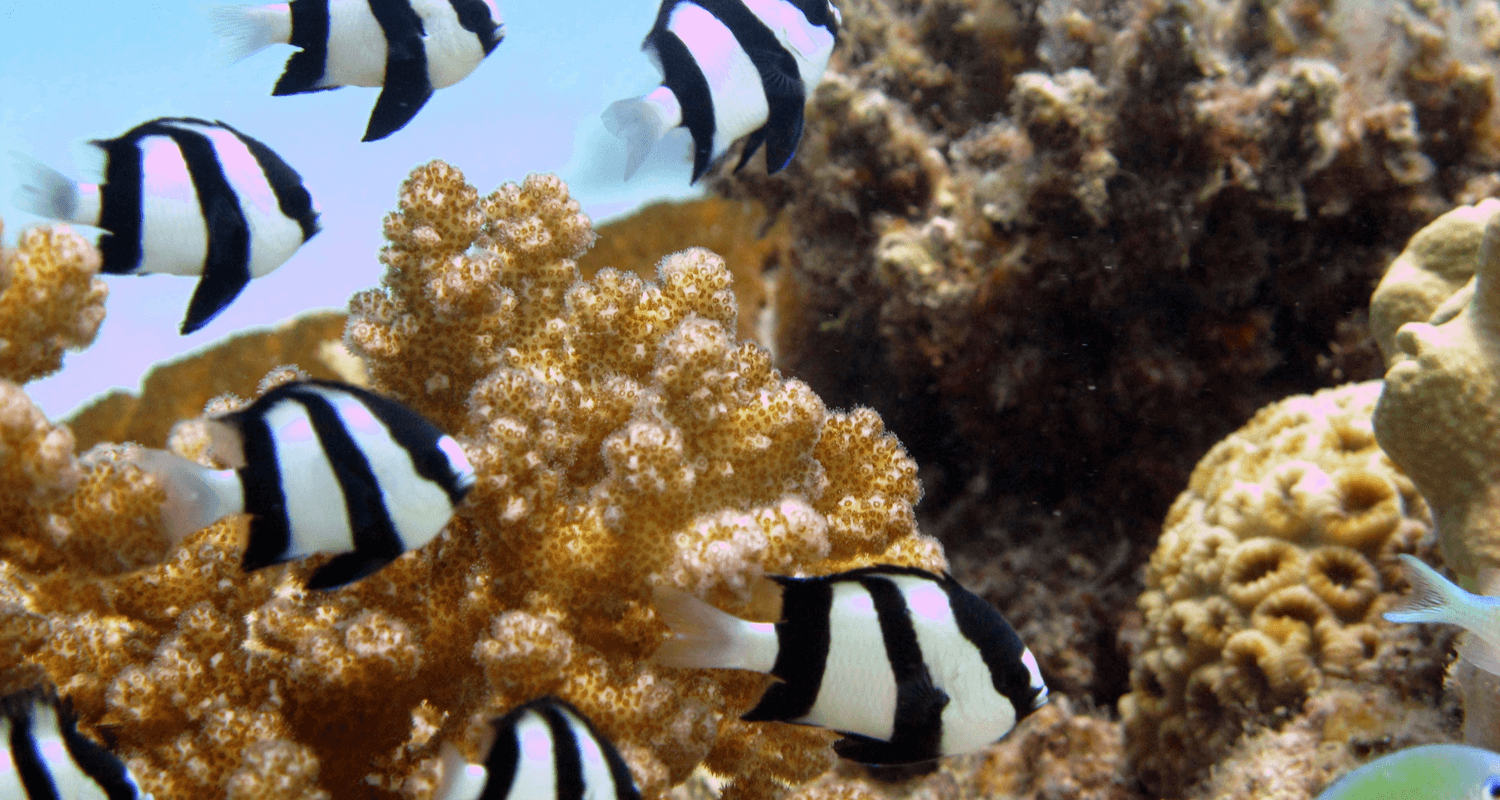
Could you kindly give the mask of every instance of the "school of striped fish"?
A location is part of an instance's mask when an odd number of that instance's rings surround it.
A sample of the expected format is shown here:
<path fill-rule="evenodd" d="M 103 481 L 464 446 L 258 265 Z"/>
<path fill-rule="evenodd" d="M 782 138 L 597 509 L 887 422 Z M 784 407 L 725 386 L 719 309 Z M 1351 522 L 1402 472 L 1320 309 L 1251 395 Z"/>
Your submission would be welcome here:
<path fill-rule="evenodd" d="M 910 764 L 971 752 L 1001 739 L 1049 698 L 1037 661 L 999 611 L 946 575 L 887 564 L 830 575 L 764 577 L 781 610 L 777 623 L 744 621 L 670 585 L 653 587 L 655 611 L 672 632 L 651 658 L 668 669 L 755 671 L 776 678 L 743 720 L 817 726 L 840 734 L 835 750 L 842 758 L 873 765 Z M 215 470 L 164 450 L 138 449 L 129 457 L 166 487 L 163 523 L 173 544 L 231 514 L 250 517 L 241 566 L 246 573 L 321 553 L 334 555 L 307 579 L 307 589 L 337 591 L 433 540 L 461 507 L 477 476 L 459 443 L 401 403 L 353 385 L 308 379 L 280 385 L 240 410 L 209 419 L 210 454 L 228 468 Z M 101 183 L 81 183 L 24 154 L 12 153 L 21 181 L 17 204 L 43 217 L 99 228 L 103 273 L 197 276 L 180 333 L 197 331 L 230 305 L 252 279 L 272 273 L 320 230 L 318 205 L 297 171 L 264 142 L 222 121 L 184 117 L 150 119 L 113 138 L 93 140 L 105 157 Z M 641 47 L 663 75 L 660 86 L 641 97 L 618 100 L 601 113 L 607 129 L 625 143 L 627 181 L 667 131 L 685 127 L 692 139 L 691 182 L 697 182 L 743 139 L 736 173 L 763 149 L 768 174 L 788 166 L 801 139 L 806 103 L 838 42 L 842 13 L 828 0 L 664 0 Z M 413 119 L 435 92 L 471 75 L 505 38 L 495 0 L 294 0 L 284 4 L 210 8 L 211 22 L 237 59 L 281 43 L 295 47 L 271 93 L 278 96 L 358 86 L 379 88 L 362 141 L 392 137 Z M 496 719 L 481 763 L 470 763 L 450 743 L 443 744 L 439 800 L 530 798 L 640 800 L 639 790 L 622 755 L 589 719 L 563 699 L 535 697 Z M 80 733 L 69 701 L 48 685 L 0 697 L 0 800 L 149 799 L 110 748 Z M 1444 798 L 1500 796 L 1500 755 L 1460 745 L 1432 745 L 1389 754 L 1345 776 L 1320 795 L 1325 800 L 1391 796 Z M 1412 556 L 1400 556 L 1413 592 L 1388 620 L 1454 624 L 1468 630 L 1460 651 L 1479 667 L 1500 676 L 1500 600 L 1468 594 Z"/>
<path fill-rule="evenodd" d="M 969 752 L 998 740 L 1048 699 L 1036 660 L 1001 614 L 948 576 L 905 567 L 877 566 L 820 577 L 769 576 L 763 579 L 781 601 L 776 623 L 748 623 L 673 587 L 656 587 L 656 610 L 672 632 L 653 659 L 665 668 L 755 670 L 777 678 L 745 721 L 821 726 L 839 733 L 838 754 L 870 765 L 914 763 Z M 137 447 L 128 457 L 167 489 L 162 514 L 166 536 L 174 545 L 228 515 L 250 518 L 241 564 L 245 573 L 317 554 L 334 554 L 306 579 L 309 590 L 335 591 L 426 545 L 444 529 L 477 479 L 460 443 L 401 403 L 365 389 L 332 381 L 302 380 L 278 385 L 244 408 L 207 419 L 208 453 L 225 469 L 212 469 L 170 452 Z M 320 231 L 319 207 L 297 170 L 266 144 L 224 121 L 184 117 L 150 119 L 113 138 L 92 141 L 105 157 L 101 183 L 81 183 L 24 154 L 12 153 L 21 181 L 17 204 L 43 217 L 99 228 L 103 273 L 168 274 L 198 277 L 180 332 L 198 331 L 235 300 L 251 279 L 274 272 Z M 644 97 L 619 100 L 602 112 L 606 127 L 628 147 L 626 180 L 668 130 L 685 127 L 693 141 L 691 179 L 695 183 L 744 139 L 736 173 L 762 148 L 770 174 L 790 164 L 802 135 L 805 106 L 837 43 L 842 14 L 829 0 L 664 0 L 642 47 L 664 78 Z M 362 141 L 393 136 L 412 120 L 436 90 L 464 80 L 503 41 L 505 30 L 494 0 L 296 0 L 283 4 L 210 8 L 212 25 L 238 59 L 280 43 L 295 47 L 271 93 L 285 95 L 357 86 L 380 88 Z M 616 747 L 577 709 L 557 697 L 539 697 L 495 719 L 481 763 L 470 763 L 450 744 L 443 744 L 440 800 L 499 798 L 639 798 L 641 793 Z M 36 686 L 0 699 L 0 799 L 149 798 L 110 747 L 80 733 L 69 701 L 50 686 Z"/>

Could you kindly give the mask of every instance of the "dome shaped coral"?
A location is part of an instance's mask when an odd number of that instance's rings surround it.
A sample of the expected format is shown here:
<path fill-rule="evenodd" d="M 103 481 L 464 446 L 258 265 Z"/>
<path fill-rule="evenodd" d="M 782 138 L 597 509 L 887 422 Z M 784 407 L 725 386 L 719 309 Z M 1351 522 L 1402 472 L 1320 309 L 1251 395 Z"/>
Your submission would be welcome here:
<path fill-rule="evenodd" d="M 1195 469 L 1188 488 L 1173 504 L 1147 572 L 1147 589 L 1138 602 L 1145 619 L 1145 640 L 1134 658 L 1130 693 L 1120 701 L 1128 751 L 1137 771 L 1153 790 L 1177 796 L 1227 754 L 1246 730 L 1258 726 L 1277 728 L 1296 716 L 1310 696 L 1339 682 L 1415 684 L 1428 680 L 1433 691 L 1443 650 L 1431 648 L 1412 658 L 1419 630 L 1387 624 L 1379 618 L 1398 590 L 1399 572 L 1393 555 L 1418 550 L 1432 530 L 1430 512 L 1413 485 L 1376 445 L 1369 419 L 1382 387 L 1373 381 L 1291 398 L 1263 409 L 1246 426 L 1211 449 Z"/>

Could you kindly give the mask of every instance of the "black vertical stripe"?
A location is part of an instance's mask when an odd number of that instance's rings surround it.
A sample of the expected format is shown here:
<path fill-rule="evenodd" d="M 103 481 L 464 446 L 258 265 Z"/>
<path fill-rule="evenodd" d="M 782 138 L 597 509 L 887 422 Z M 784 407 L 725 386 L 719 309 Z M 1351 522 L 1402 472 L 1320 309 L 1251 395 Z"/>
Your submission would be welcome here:
<path fill-rule="evenodd" d="M 481 0 L 449 0 L 462 27 L 476 35 L 480 42 L 485 54 L 489 55 L 503 39 L 503 25 L 499 24 L 492 18 L 489 6 Z"/>
<path fill-rule="evenodd" d="M 354 550 L 369 558 L 393 559 L 405 552 L 405 547 L 390 517 L 380 485 L 364 452 L 354 440 L 343 420 L 330 400 L 305 384 L 288 384 L 288 397 L 301 404 L 307 412 L 323 454 L 342 490 Z"/>
<path fill-rule="evenodd" d="M 802 132 L 806 91 L 795 56 L 784 47 L 767 24 L 758 17 L 740 0 L 692 0 L 710 13 L 726 26 L 757 70 L 768 107 L 768 119 L 747 144 L 739 166 L 746 162 L 760 142 L 768 142 L 767 165 L 770 173 L 778 171 L 789 161 Z"/>
<path fill-rule="evenodd" d="M 655 51 L 664 75 L 663 84 L 674 93 L 682 112 L 681 126 L 688 128 L 694 143 L 694 167 L 691 181 L 696 182 L 707 170 L 713 155 L 713 141 L 716 128 L 712 95 L 705 76 L 682 40 L 667 28 L 672 10 L 678 2 L 686 2 L 690 0 L 669 0 L 661 6 L 654 26 L 643 44 L 643 49 Z"/>
<path fill-rule="evenodd" d="M 39 753 L 31 730 L 32 724 L 29 712 L 22 716 L 12 717 L 9 744 L 11 756 L 28 800 L 60 800 L 58 793 L 46 764 Z"/>
<path fill-rule="evenodd" d="M 124 765 L 116 756 L 98 744 L 80 734 L 77 729 L 77 719 L 69 700 L 63 700 L 55 703 L 54 708 L 58 716 L 58 726 L 66 748 L 75 764 L 103 790 L 107 800 L 134 800 L 137 796 L 137 790 Z"/>
<path fill-rule="evenodd" d="M 427 420 L 394 400 L 355 386 L 320 380 L 310 380 L 304 384 L 324 387 L 329 390 L 347 393 L 363 404 L 377 420 L 383 424 L 394 441 L 407 452 L 418 475 L 442 488 L 453 505 L 461 503 L 469 487 L 460 486 L 445 454 L 436 445 L 444 434 Z"/>
<path fill-rule="evenodd" d="M 383 86 L 361 141 L 369 142 L 383 138 L 405 126 L 416 114 L 433 93 L 424 41 L 425 31 L 421 18 L 411 6 L 410 0 L 368 0 L 369 6 L 383 32 L 387 47 Z"/>
<path fill-rule="evenodd" d="M 960 633 L 977 648 L 990 674 L 994 690 L 1009 699 L 1015 710 L 1017 721 L 1036 710 L 1040 690 L 1031 686 L 1030 672 L 1021 659 L 1025 651 L 1025 645 L 1008 621 L 986 601 L 966 589 L 950 576 L 944 574 L 941 584 L 946 594 Z"/>
<path fill-rule="evenodd" d="M 318 86 L 326 71 L 330 32 L 329 0 L 291 0 L 290 5 L 292 28 L 290 44 L 301 49 L 290 57 L 273 90 L 273 95 L 278 96 L 315 91 L 325 87 Z"/>
<path fill-rule="evenodd" d="M 537 703 L 532 708 L 542 718 L 549 730 L 553 752 L 554 796 L 556 800 L 583 800 L 586 787 L 583 774 L 581 754 L 574 730 L 566 716 L 553 703 Z"/>
<path fill-rule="evenodd" d="M 284 561 L 291 541 L 290 525 L 278 462 L 276 442 L 263 416 L 270 404 L 263 404 L 272 391 L 246 409 L 224 416 L 223 421 L 234 426 L 240 433 L 243 444 L 245 466 L 237 471 L 243 491 L 245 511 L 251 515 L 248 541 L 242 559 L 242 569 L 252 571 Z"/>
<path fill-rule="evenodd" d="M 318 214 L 314 209 L 311 195 L 304 185 L 300 174 L 271 149 L 258 140 L 245 134 L 223 122 L 214 123 L 230 132 L 242 142 L 253 156 L 264 175 L 278 202 L 278 208 L 283 215 L 296 221 L 301 228 L 304 243 L 319 231 Z"/>
<path fill-rule="evenodd" d="M 831 582 L 826 578 L 799 579 L 782 576 L 772 576 L 783 588 L 783 617 L 776 625 L 779 650 L 771 673 L 782 681 L 770 686 L 755 707 L 741 717 L 745 721 L 793 720 L 807 715 L 813 707 L 822 681 L 831 642 L 830 615 L 833 595 Z"/>
<path fill-rule="evenodd" d="M 586 735 L 590 737 L 602 755 L 609 770 L 616 800 L 640 800 L 641 795 L 628 766 L 613 743 L 601 733 L 591 720 L 566 701 L 553 697 L 547 697 L 537 702 L 548 702 L 565 712 L 573 729 L 575 736 Z M 594 789 L 590 795 L 602 799 L 604 794 Z"/>
<path fill-rule="evenodd" d="M 250 280 L 250 230 L 237 193 L 229 181 L 215 148 L 207 135 L 162 123 L 160 133 L 171 138 L 180 150 L 198 197 L 200 211 L 207 234 L 207 248 L 201 277 L 190 303 L 182 328 L 184 335 L 200 328 L 226 307 Z M 212 125 L 202 120 L 181 120 L 190 123 Z"/>
<path fill-rule="evenodd" d="M 949 700 L 948 695 L 934 684 L 915 631 L 904 595 L 896 585 L 885 576 L 866 576 L 857 581 L 871 596 L 897 690 L 895 714 L 889 745 L 893 756 L 904 762 L 927 760 L 941 756 L 942 721 L 941 715 Z M 880 763 L 890 762 L 891 758 L 883 758 Z"/>
<path fill-rule="evenodd" d="M 93 140 L 93 144 L 105 152 L 104 182 L 100 185 L 100 204 L 99 227 L 105 231 L 97 241 L 102 257 L 101 272 L 108 274 L 127 274 L 136 271 L 141 265 L 144 222 L 143 213 L 143 158 L 138 146 L 138 127 L 117 138 L 108 140 Z"/>
<path fill-rule="evenodd" d="M 477 800 L 505 800 L 510 796 L 519 772 L 520 746 L 516 724 L 527 711 L 527 706 L 523 705 L 492 721 L 496 736 L 489 752 L 485 757 L 484 764 L 487 774 L 485 784 Z"/>

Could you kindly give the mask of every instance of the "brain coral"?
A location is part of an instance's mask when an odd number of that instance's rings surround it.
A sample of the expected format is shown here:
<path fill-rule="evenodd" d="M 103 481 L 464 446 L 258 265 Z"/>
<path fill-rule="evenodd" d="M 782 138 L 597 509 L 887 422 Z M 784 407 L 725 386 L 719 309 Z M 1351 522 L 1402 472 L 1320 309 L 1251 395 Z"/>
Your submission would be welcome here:
<path fill-rule="evenodd" d="M 1421 631 L 1384 622 L 1379 615 L 1394 598 L 1401 575 L 1393 555 L 1419 551 L 1433 527 L 1426 503 L 1376 444 L 1369 419 L 1382 386 L 1375 381 L 1287 399 L 1262 410 L 1243 428 L 1214 447 L 1195 468 L 1189 486 L 1171 507 L 1138 604 L 1145 618 L 1145 638 L 1133 661 L 1132 690 L 1121 702 L 1128 752 L 1140 775 L 1153 790 L 1176 796 L 1224 755 L 1249 726 L 1279 727 L 1297 714 L 1309 696 L 1342 680 L 1391 687 L 1430 699 L 1439 682 L 1442 648 L 1429 648 L 1414 656 Z"/>
<path fill-rule="evenodd" d="M 44 674 L 75 700 L 87 732 L 109 734 L 158 800 L 195 797 L 276 798 L 431 797 L 440 742 L 454 741 L 474 759 L 486 719 L 548 691 L 573 701 L 619 744 L 648 798 L 658 796 L 701 762 L 731 779 L 727 797 L 764 797 L 819 774 L 833 762 L 826 731 L 739 721 L 768 680 L 758 675 L 667 670 L 645 662 L 665 632 L 647 602 L 654 580 L 688 588 L 732 611 L 752 613 L 753 579 L 764 572 L 823 573 L 878 561 L 941 569 L 940 546 L 914 529 L 915 466 L 872 411 L 829 412 L 805 384 L 781 377 L 763 349 L 737 341 L 729 272 L 714 254 L 694 249 L 662 260 L 656 284 L 610 268 L 581 281 L 573 261 L 594 239 L 590 224 L 556 178 L 535 176 L 482 197 L 453 167 L 435 161 L 414 171 L 387 220 L 383 286 L 355 296 L 345 338 L 380 390 L 397 396 L 454 433 L 478 470 L 478 484 L 447 530 L 430 545 L 349 588 L 311 593 L 300 586 L 311 563 L 242 574 L 237 561 L 244 520 L 233 517 L 195 535 L 164 559 L 155 526 L 159 489 L 104 445 L 75 460 L 65 433 L 50 427 L 18 389 L 0 395 L 0 440 L 27 457 L 0 462 L 5 521 L 20 526 L 0 553 L 0 691 Z M 202 444 L 189 424 L 173 433 L 174 447 L 197 456 Z"/>

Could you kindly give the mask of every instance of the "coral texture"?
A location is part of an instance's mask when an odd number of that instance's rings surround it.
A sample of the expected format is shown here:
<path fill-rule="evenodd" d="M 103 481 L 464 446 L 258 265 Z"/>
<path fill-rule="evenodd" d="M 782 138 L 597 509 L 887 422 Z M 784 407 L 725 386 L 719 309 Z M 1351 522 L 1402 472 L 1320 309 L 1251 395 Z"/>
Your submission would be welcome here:
<path fill-rule="evenodd" d="M 1410 251 L 1419 247 L 1430 231 L 1455 233 L 1453 248 L 1469 255 L 1468 276 L 1451 267 L 1449 285 L 1463 279 L 1462 288 L 1434 309 L 1428 319 L 1411 320 L 1396 332 L 1391 364 L 1374 421 L 1380 443 L 1412 478 L 1436 516 L 1444 560 L 1471 586 L 1478 580 L 1484 594 L 1500 593 L 1500 448 L 1500 280 L 1500 205 L 1492 200 L 1466 212 L 1458 211 L 1434 223 L 1413 239 Z M 1481 241 L 1474 242 L 1474 229 L 1485 221 L 1473 219 L 1479 212 L 1489 212 Z M 1393 274 L 1406 263 L 1399 259 L 1392 267 Z"/>
<path fill-rule="evenodd" d="M 1291 398 L 1270 406 L 1207 454 L 1169 513 L 1139 601 L 1146 635 L 1133 660 L 1132 692 L 1120 701 L 1127 748 L 1137 773 L 1150 789 L 1175 797 L 1227 753 L 1249 724 L 1278 728 L 1299 714 L 1310 695 L 1351 683 L 1392 689 L 1394 705 L 1430 706 L 1440 684 L 1444 652 L 1414 626 L 1395 626 L 1379 617 L 1395 597 L 1401 580 L 1395 554 L 1417 552 L 1433 528 L 1427 507 L 1413 485 L 1376 445 L 1369 418 L 1381 389 L 1377 381 Z"/>
<path fill-rule="evenodd" d="M 845 23 L 829 72 L 814 94 L 798 156 L 779 174 L 723 172 L 713 186 L 726 196 L 758 198 L 789 220 L 791 242 L 776 295 L 779 366 L 812 386 L 830 405 L 869 404 L 878 410 L 923 467 L 925 527 L 957 554 L 974 545 L 1007 551 L 1043 540 L 1109 574 L 1126 538 L 1125 576 L 1150 553 L 1158 523 L 1199 456 L 1265 404 L 1286 395 L 1379 375 L 1381 364 L 1364 330 L 1369 287 L 1412 232 L 1450 206 L 1492 193 L 1500 137 L 1496 121 L 1494 2 L 1190 2 L 1186 0 L 840 0 Z M 1109 662 L 1108 644 L 1135 589 L 1122 580 L 1087 589 L 1097 600 L 1058 603 L 1071 617 L 1042 619 L 1042 628 L 1077 630 L 1067 646 L 1095 664 Z M 1120 690 L 1114 671 L 1098 669 L 1085 688 L 1107 702 Z M 1091 619 L 1089 605 L 1115 609 Z"/>
<path fill-rule="evenodd" d="M 816 574 L 879 562 L 943 569 L 942 549 L 915 529 L 912 508 L 919 495 L 915 466 L 871 410 L 830 413 L 804 383 L 782 378 L 763 349 L 737 341 L 729 272 L 714 254 L 693 249 L 662 260 L 657 284 L 609 268 L 581 281 L 573 261 L 595 236 L 560 180 L 535 176 L 482 197 L 453 167 L 435 161 L 414 171 L 387 220 L 383 286 L 354 297 L 345 341 L 366 362 L 374 387 L 406 402 L 456 435 L 477 469 L 478 483 L 448 529 L 429 545 L 348 588 L 307 592 L 300 583 L 318 559 L 244 574 L 238 565 L 244 518 L 231 517 L 193 536 L 161 562 L 125 573 L 122 564 L 61 557 L 55 530 L 90 531 L 79 546 L 95 554 L 162 543 L 154 525 L 160 489 L 104 445 L 76 462 L 63 438 L 15 390 L 3 440 L 52 456 L 6 460 L 4 496 L 31 503 L 14 512 L 27 552 L 0 554 L 0 637 L 0 691 L 43 674 L 74 700 L 88 733 L 106 731 L 157 800 L 224 795 L 235 798 L 431 797 L 443 740 L 476 758 L 487 720 L 520 702 L 550 691 L 573 702 L 618 744 L 647 796 L 654 798 L 702 763 L 730 780 L 725 797 L 769 797 L 825 771 L 834 761 L 827 731 L 739 720 L 769 679 L 753 674 L 669 670 L 645 661 L 666 632 L 649 605 L 650 585 L 661 580 L 703 595 L 730 611 L 749 612 L 755 579 L 766 572 Z M 204 460 L 202 426 L 189 422 L 173 431 L 173 448 Z M 82 523 L 113 512 L 138 528 L 93 530 Z M 242 402 L 227 397 L 209 405 L 218 412 Z M 260 389 L 296 373 L 281 368 Z"/>
<path fill-rule="evenodd" d="M 103 281 L 96 276 L 102 260 L 97 250 L 66 226 L 32 228 L 23 232 L 15 250 L 0 249 L 0 379 L 22 384 L 60 370 L 64 350 L 81 349 L 92 343 L 105 316 L 104 302 L 109 290 Z"/>

